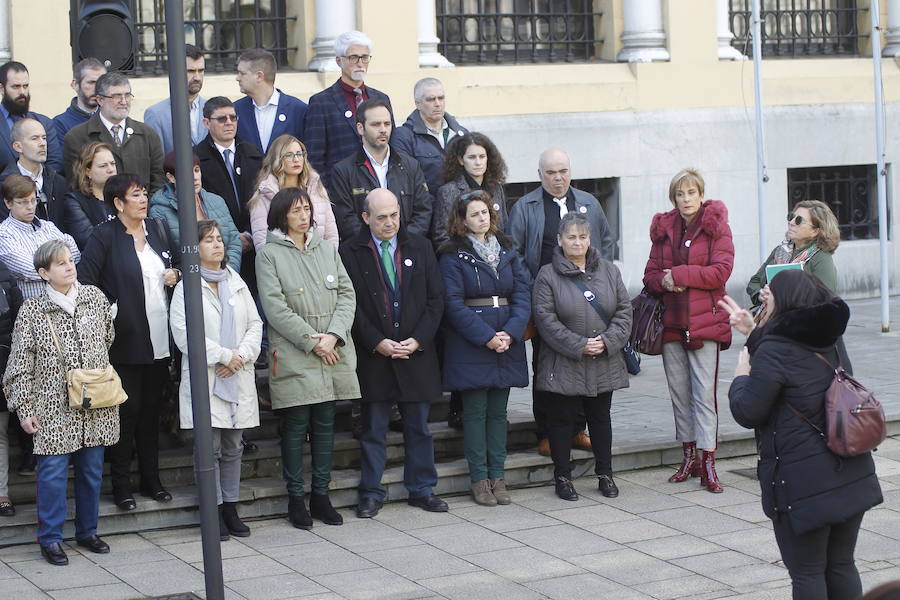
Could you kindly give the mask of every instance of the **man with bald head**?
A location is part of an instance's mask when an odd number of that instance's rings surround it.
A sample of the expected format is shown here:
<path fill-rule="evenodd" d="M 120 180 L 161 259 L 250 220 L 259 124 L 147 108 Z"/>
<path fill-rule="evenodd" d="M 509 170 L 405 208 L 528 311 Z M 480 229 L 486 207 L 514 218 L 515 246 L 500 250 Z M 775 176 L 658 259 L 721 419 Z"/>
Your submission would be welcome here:
<path fill-rule="evenodd" d="M 61 229 L 63 223 L 64 197 L 68 191 L 66 180 L 47 165 L 48 153 L 48 135 L 43 123 L 31 117 L 25 117 L 15 122 L 11 130 L 12 150 L 18 155 L 18 160 L 5 168 L 0 174 L 0 181 L 13 174 L 22 175 L 31 179 L 34 183 L 36 194 L 36 216 L 43 220 L 51 221 Z M 6 218 L 9 213 L 5 205 L 0 208 L 0 219 Z"/>
<path fill-rule="evenodd" d="M 509 233 L 532 276 L 536 276 L 541 267 L 551 262 L 553 253 L 558 246 L 557 236 L 560 220 L 567 212 L 576 211 L 582 214 L 588 219 L 591 229 L 591 245 L 599 249 L 603 259 L 614 260 L 615 245 L 606 216 L 598 200 L 589 193 L 571 187 L 571 166 L 568 154 L 560 148 L 550 147 L 540 154 L 538 170 L 541 186 L 520 198 L 509 213 Z M 533 388 L 533 409 L 541 454 L 550 455 L 544 407 L 545 394 Z M 584 431 L 585 425 L 584 416 L 580 415 L 573 434 L 573 446 L 591 450 L 590 439 Z M 533 362 L 535 373 L 540 349 L 540 339 L 536 336 L 532 340 Z"/>
<path fill-rule="evenodd" d="M 432 439 L 428 424 L 429 405 L 442 397 L 441 382 L 434 339 L 443 311 L 443 281 L 429 240 L 401 229 L 401 207 L 395 194 L 388 189 L 374 188 L 365 197 L 360 215 L 365 226 L 341 244 L 340 254 L 357 293 L 357 310 L 352 332 L 358 351 L 358 374 L 362 395 L 361 471 L 356 515 L 360 518 L 375 517 L 382 505 L 387 492 L 381 483 L 386 454 L 385 438 L 393 404 L 397 403 L 403 418 L 404 452 L 404 484 L 408 492 L 408 503 L 431 512 L 446 512 L 447 504 L 432 493 L 437 481 Z"/>

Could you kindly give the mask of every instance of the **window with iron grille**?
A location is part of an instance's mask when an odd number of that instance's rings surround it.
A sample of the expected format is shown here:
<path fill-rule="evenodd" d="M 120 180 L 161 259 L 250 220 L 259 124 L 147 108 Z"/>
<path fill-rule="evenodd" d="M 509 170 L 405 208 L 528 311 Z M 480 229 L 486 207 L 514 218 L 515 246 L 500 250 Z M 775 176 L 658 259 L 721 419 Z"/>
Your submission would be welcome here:
<path fill-rule="evenodd" d="M 273 53 L 279 67 L 287 65 L 287 52 L 296 48 L 288 47 L 286 27 L 288 19 L 285 15 L 285 0 L 184 0 L 186 43 L 197 45 L 205 54 L 207 72 L 233 72 L 238 57 L 245 49 L 264 48 Z M 167 48 L 165 36 L 165 0 L 133 0 L 137 48 L 135 59 L 134 75 L 162 75 L 166 73 Z"/>
<path fill-rule="evenodd" d="M 458 64 L 564 62 L 586 62 L 595 60 L 602 41 L 595 36 L 602 13 L 594 11 L 594 0 L 436 0 L 437 31 L 440 39 L 439 50 L 449 61 Z"/>
<path fill-rule="evenodd" d="M 613 238 L 616 243 L 615 250 L 615 259 L 621 258 L 619 249 L 620 235 L 620 221 L 619 178 L 597 178 L 593 179 L 571 180 L 571 186 L 575 188 L 589 193 L 599 200 L 608 221 Z M 505 184 L 504 189 L 507 200 L 507 209 L 511 210 L 514 204 L 523 196 L 541 186 L 541 182 L 514 183 Z"/>
<path fill-rule="evenodd" d="M 858 27 L 858 16 L 863 9 L 858 9 L 856 0 L 761 0 L 761 35 L 762 53 L 764 57 L 858 56 L 860 35 Z M 752 57 L 752 27 L 751 8 L 752 0 L 730 0 L 729 18 L 733 36 L 732 45 L 747 55 Z"/>
<path fill-rule="evenodd" d="M 878 239 L 878 221 L 876 164 L 788 169 L 788 212 L 798 202 L 805 200 L 819 200 L 827 204 L 837 217 L 842 241 Z"/>

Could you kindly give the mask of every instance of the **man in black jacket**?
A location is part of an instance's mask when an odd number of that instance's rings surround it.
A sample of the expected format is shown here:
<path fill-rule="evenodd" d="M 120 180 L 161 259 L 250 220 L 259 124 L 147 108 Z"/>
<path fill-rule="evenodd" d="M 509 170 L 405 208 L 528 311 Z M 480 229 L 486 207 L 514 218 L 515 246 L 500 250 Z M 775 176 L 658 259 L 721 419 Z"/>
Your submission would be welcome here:
<path fill-rule="evenodd" d="M 65 179 L 46 164 L 48 153 L 47 133 L 42 123 L 35 119 L 27 117 L 16 121 L 11 130 L 12 148 L 18 155 L 18 161 L 8 165 L 0 174 L 0 182 L 12 174 L 20 174 L 33 180 L 35 184 L 37 202 L 36 215 L 39 219 L 51 221 L 62 230 L 63 200 L 68 188 Z M 10 213 L 3 204 L 0 208 L 0 219 L 5 219 Z"/>
<path fill-rule="evenodd" d="M 333 169 L 328 191 L 332 202 L 341 240 L 350 240 L 363 226 L 360 218 L 367 195 L 374 189 L 383 188 L 390 190 L 398 200 L 402 227 L 410 233 L 427 237 L 430 227 L 433 199 L 423 172 L 415 159 L 391 148 L 389 144 L 392 130 L 392 116 L 389 105 L 385 100 L 376 98 L 361 103 L 357 109 L 357 130 L 362 139 L 362 148 L 355 154 L 337 163 Z"/>
<path fill-rule="evenodd" d="M 447 512 L 447 504 L 432 493 L 437 481 L 432 438 L 428 425 L 429 404 L 441 398 L 440 376 L 434 338 L 443 312 L 443 288 L 441 276 L 431 244 L 421 236 L 405 232 L 400 225 L 400 204 L 390 190 L 376 189 L 366 196 L 361 214 L 366 226 L 344 242 L 340 251 L 357 296 L 357 307 L 352 332 L 358 351 L 358 373 L 363 403 L 361 447 L 362 458 L 357 518 L 371 518 L 379 512 L 386 494 L 381 482 L 386 456 L 385 440 L 392 404 L 397 403 L 403 416 L 404 454 L 404 482 L 409 494 L 408 503 L 431 512 Z"/>

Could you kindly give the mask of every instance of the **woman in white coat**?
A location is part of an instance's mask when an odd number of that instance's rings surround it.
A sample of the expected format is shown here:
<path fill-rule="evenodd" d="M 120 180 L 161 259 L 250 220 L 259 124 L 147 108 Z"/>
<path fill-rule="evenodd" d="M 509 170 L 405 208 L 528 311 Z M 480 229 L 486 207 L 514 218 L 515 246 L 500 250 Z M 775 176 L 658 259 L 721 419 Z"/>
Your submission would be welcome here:
<path fill-rule="evenodd" d="M 199 255 L 202 280 L 202 293 L 211 412 L 221 539 L 226 541 L 230 535 L 245 537 L 250 535 L 250 530 L 239 518 L 236 507 L 239 496 L 240 474 L 242 451 L 242 430 L 259 425 L 258 399 L 255 383 L 254 363 L 260 351 L 262 323 L 249 289 L 238 273 L 228 266 L 222 237 L 216 221 L 206 220 L 198 223 Z M 170 309 L 171 330 L 175 343 L 183 353 L 180 392 L 180 419 L 182 429 L 193 429 L 183 285 L 180 281 L 175 290 Z"/>

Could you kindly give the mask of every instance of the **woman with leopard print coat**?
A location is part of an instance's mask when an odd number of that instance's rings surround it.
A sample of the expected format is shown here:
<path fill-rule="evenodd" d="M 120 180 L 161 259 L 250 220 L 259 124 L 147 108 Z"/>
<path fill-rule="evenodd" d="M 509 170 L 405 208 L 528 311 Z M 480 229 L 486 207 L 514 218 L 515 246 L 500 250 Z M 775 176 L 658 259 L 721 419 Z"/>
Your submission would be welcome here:
<path fill-rule="evenodd" d="M 103 469 L 104 447 L 115 443 L 119 436 L 118 407 L 90 409 L 71 409 L 68 403 L 66 371 L 74 368 L 95 369 L 109 365 L 108 350 L 113 341 L 114 332 L 110 306 L 105 296 L 97 287 L 77 284 L 77 274 L 71 251 L 63 241 L 51 240 L 39 247 L 34 256 L 35 268 L 48 285 L 40 296 L 26 300 L 19 312 L 13 332 L 12 346 L 3 384 L 9 408 L 16 412 L 23 429 L 34 436 L 34 453 L 37 457 L 37 490 L 38 540 L 45 559 L 55 565 L 69 564 L 61 543 L 67 508 L 66 495 L 69 463 L 73 463 L 76 511 L 75 534 L 78 545 L 97 553 L 109 553 L 109 546 L 97 536 L 100 488 Z"/>

